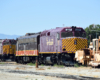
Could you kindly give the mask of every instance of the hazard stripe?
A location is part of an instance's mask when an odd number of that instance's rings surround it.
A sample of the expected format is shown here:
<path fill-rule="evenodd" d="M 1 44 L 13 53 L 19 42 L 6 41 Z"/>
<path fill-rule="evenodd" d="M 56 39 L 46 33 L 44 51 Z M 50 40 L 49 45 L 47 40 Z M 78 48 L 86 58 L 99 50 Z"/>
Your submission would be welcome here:
<path fill-rule="evenodd" d="M 78 38 L 66 38 L 68 39 L 63 39 L 62 42 L 62 52 L 64 48 L 65 49 L 67 49 L 65 51 L 69 53 L 73 53 L 71 52 L 75 53 L 75 51 L 80 49 L 87 48 L 88 47 L 87 40 L 88 39 Z M 76 39 L 77 43 L 75 46 L 74 42 Z"/>

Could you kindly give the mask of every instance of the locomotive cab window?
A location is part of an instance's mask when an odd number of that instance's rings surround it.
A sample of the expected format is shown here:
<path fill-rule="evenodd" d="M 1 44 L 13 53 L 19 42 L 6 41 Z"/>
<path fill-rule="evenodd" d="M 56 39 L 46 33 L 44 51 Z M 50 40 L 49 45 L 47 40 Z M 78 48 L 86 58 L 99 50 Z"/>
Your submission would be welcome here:
<path fill-rule="evenodd" d="M 62 38 L 68 37 L 72 37 L 73 36 L 73 32 L 62 32 L 61 35 Z"/>
<path fill-rule="evenodd" d="M 57 40 L 61 39 L 60 38 L 60 34 L 58 32 L 57 34 Z"/>
<path fill-rule="evenodd" d="M 76 37 L 86 37 L 86 33 L 84 32 L 76 31 L 75 34 Z"/>

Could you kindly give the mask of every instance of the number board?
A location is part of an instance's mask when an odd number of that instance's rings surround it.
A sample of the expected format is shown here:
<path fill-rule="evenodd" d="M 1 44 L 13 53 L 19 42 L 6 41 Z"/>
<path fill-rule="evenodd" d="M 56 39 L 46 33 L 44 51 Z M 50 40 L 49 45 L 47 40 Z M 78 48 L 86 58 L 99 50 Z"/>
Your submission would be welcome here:
<path fill-rule="evenodd" d="M 67 31 L 72 31 L 72 29 L 64 29 Z"/>
<path fill-rule="evenodd" d="M 75 29 L 75 31 L 81 31 L 81 29 Z"/>

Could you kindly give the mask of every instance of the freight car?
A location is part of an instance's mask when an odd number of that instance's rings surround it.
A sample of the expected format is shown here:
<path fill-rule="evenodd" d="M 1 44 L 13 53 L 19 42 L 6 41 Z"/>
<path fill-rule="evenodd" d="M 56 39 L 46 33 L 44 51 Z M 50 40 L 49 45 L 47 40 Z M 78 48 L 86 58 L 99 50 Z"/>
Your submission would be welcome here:
<path fill-rule="evenodd" d="M 16 47 L 16 40 L 12 39 L 3 39 L 5 40 L 0 40 L 0 55 L 1 53 L 0 58 L 3 62 L 4 61 L 8 59 L 14 60 L 15 59 Z"/>
<path fill-rule="evenodd" d="M 75 51 L 79 50 L 80 49 L 87 48 L 88 46 L 87 42 L 86 35 L 85 31 L 80 27 L 77 27 L 74 26 L 70 27 L 57 27 L 56 29 L 46 30 L 40 33 L 36 34 L 35 33 L 24 36 L 18 38 L 17 43 L 16 60 L 18 62 L 22 63 L 27 62 L 31 62 L 29 61 L 35 62 L 35 61 L 37 57 L 40 64 L 42 64 L 40 63 L 47 64 L 52 64 L 56 63 L 60 65 L 60 64 L 69 65 L 74 65 L 74 61 Z"/>

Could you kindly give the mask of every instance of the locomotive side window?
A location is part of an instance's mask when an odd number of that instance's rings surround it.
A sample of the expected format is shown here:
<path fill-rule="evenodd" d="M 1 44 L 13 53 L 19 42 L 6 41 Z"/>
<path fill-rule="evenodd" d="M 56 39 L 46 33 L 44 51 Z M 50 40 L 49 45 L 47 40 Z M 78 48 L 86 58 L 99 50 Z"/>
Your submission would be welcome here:
<path fill-rule="evenodd" d="M 73 36 L 73 32 L 62 32 L 61 35 L 62 38 L 68 37 L 72 37 Z"/>
<path fill-rule="evenodd" d="M 57 33 L 57 37 L 58 41 L 60 39 L 60 35 L 61 34 Z"/>

